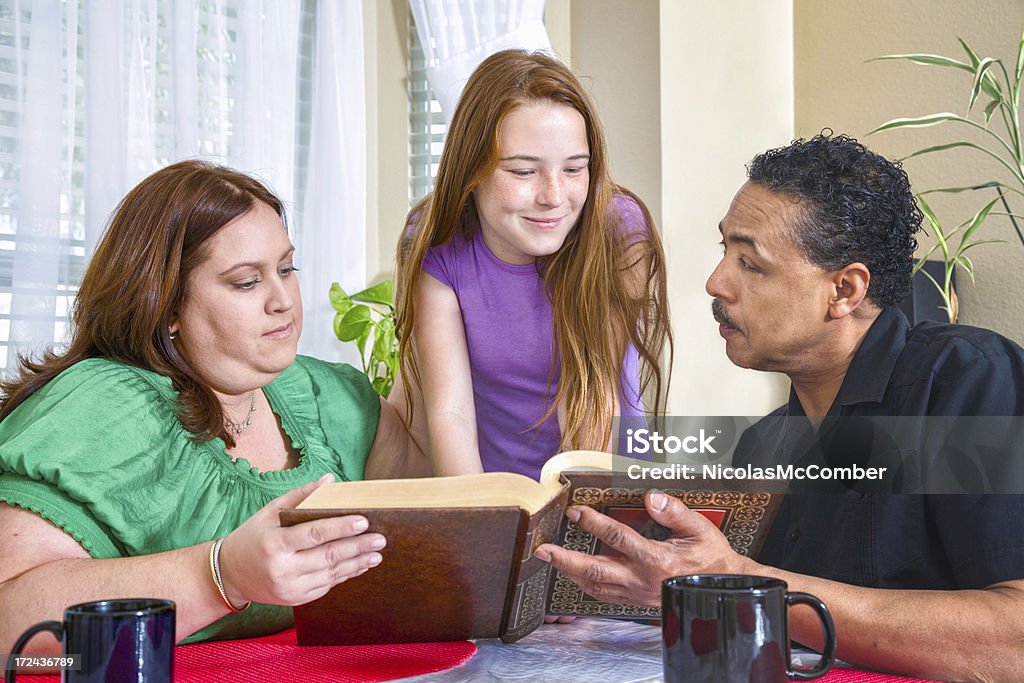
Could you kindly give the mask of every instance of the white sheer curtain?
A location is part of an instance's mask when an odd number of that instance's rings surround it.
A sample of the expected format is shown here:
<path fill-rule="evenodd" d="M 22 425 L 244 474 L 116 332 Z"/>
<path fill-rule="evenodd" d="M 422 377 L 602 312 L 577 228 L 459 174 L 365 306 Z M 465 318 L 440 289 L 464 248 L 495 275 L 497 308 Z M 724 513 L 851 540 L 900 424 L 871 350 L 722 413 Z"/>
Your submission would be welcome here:
<path fill-rule="evenodd" d="M 463 87 L 476 66 L 488 56 L 503 49 L 514 48 L 551 51 L 551 46 L 543 21 L 545 0 L 409 0 L 417 31 L 426 59 L 428 80 L 446 118 L 449 123 Z"/>
<path fill-rule="evenodd" d="M 364 280 L 365 173 L 365 85 L 363 81 L 362 2 L 351 0 L 0 0 L 0 54 L 0 102 L 0 363 L 12 368 L 16 352 L 34 353 L 64 338 L 68 311 L 82 271 L 118 199 L 142 177 L 169 163 L 198 155 L 262 177 L 287 202 L 301 273 L 307 322 L 299 350 L 332 360 L 344 353 L 323 313 L 329 306 L 327 292 L 333 279 L 361 286 Z"/>
<path fill-rule="evenodd" d="M 305 317 L 301 351 L 321 358 L 347 361 L 360 367 L 359 354 L 351 344 L 341 345 L 333 334 L 334 311 L 327 296 L 331 283 L 337 281 L 350 293 L 366 287 L 366 159 L 365 82 L 361 4 L 358 0 L 321 0 L 316 27 L 316 72 L 313 83 L 313 103 L 310 139 L 308 184 L 302 208 L 305 224 L 317 226 L 317 242 L 299 251 Z"/>

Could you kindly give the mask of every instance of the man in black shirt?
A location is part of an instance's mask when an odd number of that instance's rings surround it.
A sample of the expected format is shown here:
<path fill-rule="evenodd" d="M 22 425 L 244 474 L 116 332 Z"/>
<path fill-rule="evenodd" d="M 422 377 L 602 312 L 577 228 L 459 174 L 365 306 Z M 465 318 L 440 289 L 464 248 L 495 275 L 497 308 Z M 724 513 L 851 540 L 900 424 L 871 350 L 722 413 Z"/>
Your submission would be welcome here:
<path fill-rule="evenodd" d="M 890 474 L 900 473 L 901 479 L 836 485 L 829 494 L 819 482 L 796 482 L 811 492 L 786 497 L 758 560 L 764 564 L 852 584 L 877 588 L 976 589 L 1024 576 L 1024 536 L 1020 533 L 1024 510 L 1024 495 L 981 495 L 982 491 L 1024 492 L 1020 470 L 1024 463 L 1024 433 L 1020 426 L 1024 394 L 1024 356 L 1020 347 L 1003 337 L 979 328 L 924 323 L 912 328 L 896 307 L 883 308 L 857 349 L 833 402 L 809 447 L 801 444 L 800 423 L 808 420 L 796 389 L 791 390 L 789 402 L 750 430 L 737 449 L 734 464 L 773 465 L 778 464 L 887 466 Z M 948 468 L 936 473 L 931 463 L 980 453 L 985 459 L 959 476 Z M 958 486 L 972 495 L 869 495 L 877 491 L 950 491 Z M 865 446 L 864 432 L 890 430 L 889 449 L 879 449 L 879 439 Z M 974 420 L 950 420 L 954 416 L 984 416 Z"/>
<path fill-rule="evenodd" d="M 981 415 L 1011 431 L 1024 411 L 1024 349 L 985 329 L 927 323 L 911 328 L 895 306 L 908 291 L 921 216 L 904 171 L 847 137 L 823 135 L 757 156 L 720 227 L 725 254 L 706 284 L 729 358 L 740 367 L 786 373 L 792 383 L 789 402 L 751 430 L 737 452 L 737 462 L 778 463 L 833 457 L 857 430 L 853 420 L 904 419 L 892 449 L 901 480 L 887 491 L 921 491 L 929 495 L 852 490 L 788 495 L 757 562 L 734 552 L 716 526 L 668 496 L 653 491 L 646 500 L 651 517 L 674 532 L 666 542 L 648 540 L 588 507 L 567 512 L 578 524 L 620 551 L 623 557 L 590 557 L 546 544 L 536 552 L 598 599 L 646 605 L 660 605 L 660 581 L 669 576 L 704 573 L 769 575 L 822 599 L 835 617 L 839 658 L 867 667 L 949 680 L 1023 681 L 1024 673 L 1024 495 L 932 495 L 925 484 L 930 457 L 956 452 L 934 437 L 934 420 Z M 983 491 L 1024 492 L 1024 487 L 1002 475 L 1015 472 L 1013 460 L 1024 460 L 1024 445 L 1006 441 L 994 468 L 980 470 Z M 813 645 L 821 643 L 817 617 L 794 609 L 789 629 L 794 639 Z"/>

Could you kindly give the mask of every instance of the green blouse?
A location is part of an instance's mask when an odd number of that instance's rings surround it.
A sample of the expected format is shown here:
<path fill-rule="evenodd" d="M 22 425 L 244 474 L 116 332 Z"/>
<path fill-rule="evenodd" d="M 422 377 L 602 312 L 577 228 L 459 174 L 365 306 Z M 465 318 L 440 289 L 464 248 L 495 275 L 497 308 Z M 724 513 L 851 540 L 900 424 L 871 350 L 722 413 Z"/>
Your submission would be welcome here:
<path fill-rule="evenodd" d="M 259 473 L 246 459 L 231 460 L 221 439 L 196 444 L 174 415 L 175 393 L 167 376 L 104 359 L 90 359 L 77 363 L 46 384 L 0 422 L 0 501 L 36 512 L 74 537 L 95 558 L 112 558 L 150 554 L 200 544 L 228 534 L 274 498 L 331 471 L 339 481 L 362 479 L 367 456 L 374 440 L 380 408 L 379 399 L 364 376 L 354 368 L 301 356 L 263 391 L 301 457 L 296 468 Z M 291 608 L 255 604 L 243 614 L 231 614 L 186 638 L 183 642 L 251 636 L 274 632 L 292 624 Z"/>

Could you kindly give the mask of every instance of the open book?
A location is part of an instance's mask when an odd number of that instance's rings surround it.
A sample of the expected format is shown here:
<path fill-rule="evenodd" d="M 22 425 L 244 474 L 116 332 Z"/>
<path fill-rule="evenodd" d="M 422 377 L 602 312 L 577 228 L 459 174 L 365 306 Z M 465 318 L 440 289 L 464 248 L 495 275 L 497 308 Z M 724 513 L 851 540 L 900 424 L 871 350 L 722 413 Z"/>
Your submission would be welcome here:
<path fill-rule="evenodd" d="M 576 451 L 556 455 L 545 464 L 539 482 L 518 474 L 497 472 L 451 477 L 334 483 L 321 486 L 297 507 L 280 513 L 284 526 L 329 516 L 360 514 L 369 518 L 369 531 L 382 533 L 388 540 L 382 564 L 333 588 L 325 597 L 294 609 L 299 645 L 327 645 L 423 642 L 499 637 L 507 643 L 520 639 L 542 623 L 545 614 L 657 619 L 660 610 L 598 602 L 532 554 L 540 544 L 550 542 L 591 554 L 614 553 L 563 515 L 567 505 L 585 505 L 596 509 L 655 539 L 667 531 L 648 517 L 642 498 L 648 489 L 657 488 L 680 499 L 718 524 L 736 551 L 753 557 L 764 539 L 782 494 L 765 490 L 766 485 L 781 491 L 779 483 L 702 480 L 633 479 L 625 475 L 631 463 L 647 468 L 653 464 L 598 452 Z"/>

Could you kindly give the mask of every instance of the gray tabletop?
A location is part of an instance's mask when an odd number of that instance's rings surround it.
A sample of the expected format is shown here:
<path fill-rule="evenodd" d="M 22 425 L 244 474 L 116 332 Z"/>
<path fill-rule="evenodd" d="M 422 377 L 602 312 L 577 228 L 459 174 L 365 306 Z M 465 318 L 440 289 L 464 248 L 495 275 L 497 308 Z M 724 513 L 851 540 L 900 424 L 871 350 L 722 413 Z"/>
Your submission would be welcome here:
<path fill-rule="evenodd" d="M 478 651 L 469 661 L 457 667 L 440 672 L 399 679 L 409 683 L 470 683 L 517 681 L 570 683 L 574 681 L 591 680 L 612 683 L 656 682 L 662 680 L 661 637 L 660 627 L 619 620 L 582 618 L 570 624 L 545 624 L 528 636 L 512 644 L 504 644 L 497 640 L 476 640 Z"/>

